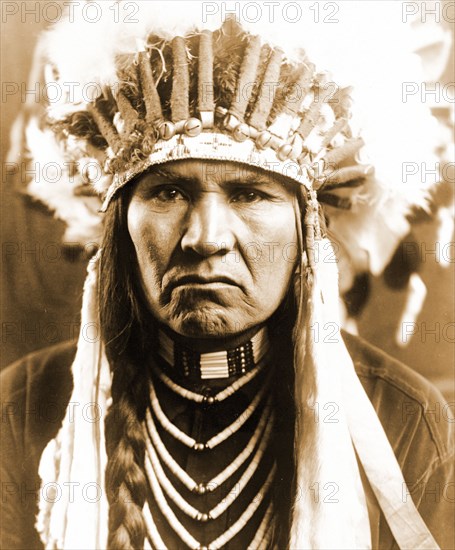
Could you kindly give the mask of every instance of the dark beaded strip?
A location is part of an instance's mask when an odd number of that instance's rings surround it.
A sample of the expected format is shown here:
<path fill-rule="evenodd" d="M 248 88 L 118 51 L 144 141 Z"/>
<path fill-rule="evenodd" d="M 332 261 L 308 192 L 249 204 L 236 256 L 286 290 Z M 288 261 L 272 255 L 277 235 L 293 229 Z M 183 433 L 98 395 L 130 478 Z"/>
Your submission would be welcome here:
<path fill-rule="evenodd" d="M 200 354 L 192 350 L 182 347 L 175 343 L 174 344 L 174 366 L 177 371 L 184 376 L 194 378 L 195 376 L 198 380 L 200 377 Z"/>
<path fill-rule="evenodd" d="M 197 380 L 201 380 L 200 359 L 200 354 L 190 349 L 184 347 L 174 342 L 174 367 L 178 373 L 186 378 Z M 253 350 L 253 344 L 249 340 L 246 344 L 227 351 L 227 359 L 229 376 L 235 376 L 243 374 L 254 368 L 255 364 Z"/>
<path fill-rule="evenodd" d="M 254 359 L 252 342 L 250 341 L 244 345 L 236 348 L 227 352 L 228 364 L 229 372 L 229 376 L 234 376 L 240 374 L 245 374 L 249 370 L 255 366 Z"/>

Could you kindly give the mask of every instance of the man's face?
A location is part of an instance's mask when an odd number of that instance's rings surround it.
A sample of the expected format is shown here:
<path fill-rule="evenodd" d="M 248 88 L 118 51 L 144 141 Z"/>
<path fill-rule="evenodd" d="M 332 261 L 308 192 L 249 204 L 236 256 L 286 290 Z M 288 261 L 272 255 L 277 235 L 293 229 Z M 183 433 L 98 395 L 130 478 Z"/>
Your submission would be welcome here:
<path fill-rule="evenodd" d="M 141 177 L 133 191 L 128 211 L 128 228 L 136 250 L 142 284 L 151 310 L 157 319 L 181 335 L 200 338 L 221 337 L 241 332 L 268 319 L 279 306 L 288 289 L 296 260 L 297 249 L 296 224 L 293 202 L 294 192 L 290 185 L 280 181 L 277 176 L 230 162 L 188 160 L 168 163 Z"/>

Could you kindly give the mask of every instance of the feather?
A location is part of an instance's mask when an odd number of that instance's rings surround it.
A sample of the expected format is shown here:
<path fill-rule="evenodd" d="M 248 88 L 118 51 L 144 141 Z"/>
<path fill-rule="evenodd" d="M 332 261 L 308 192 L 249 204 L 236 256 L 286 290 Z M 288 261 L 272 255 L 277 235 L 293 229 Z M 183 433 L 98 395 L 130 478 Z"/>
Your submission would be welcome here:
<path fill-rule="evenodd" d="M 82 200 L 74 194 L 74 189 L 84 183 L 80 174 L 70 175 L 67 153 L 56 143 L 52 130 L 40 130 L 36 119 L 32 118 L 29 122 L 26 131 L 27 144 L 34 161 L 34 168 L 38 173 L 28 184 L 27 191 L 33 198 L 47 205 L 56 217 L 66 222 L 67 226 L 64 238 L 65 242 L 76 242 L 83 246 L 89 242 L 99 242 L 102 231 L 102 220 L 98 213 L 100 202 L 99 197 L 86 197 Z M 105 187 L 111 182 L 103 181 Z M 100 173 L 100 180 L 104 179 Z"/>

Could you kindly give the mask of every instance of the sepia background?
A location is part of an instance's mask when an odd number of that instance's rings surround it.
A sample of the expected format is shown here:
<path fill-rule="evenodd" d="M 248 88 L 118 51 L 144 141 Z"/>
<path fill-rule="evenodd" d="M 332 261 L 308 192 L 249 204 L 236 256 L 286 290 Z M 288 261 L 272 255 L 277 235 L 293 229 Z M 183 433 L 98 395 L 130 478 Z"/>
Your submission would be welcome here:
<path fill-rule="evenodd" d="M 1 133 L 2 183 L 1 217 L 2 239 L 2 367 L 32 351 L 64 340 L 77 338 L 82 290 L 90 244 L 62 243 L 65 226 L 42 205 L 33 201 L 24 194 L 26 182 L 20 173 L 13 173 L 8 162 L 19 162 L 23 156 L 21 119 L 25 108 L 23 93 L 15 92 L 14 84 L 26 89 L 32 67 L 34 50 L 38 36 L 48 23 L 39 13 L 33 16 L 37 1 L 15 2 L 23 11 L 23 17 L 9 16 L 4 7 L 15 3 L 2 1 L 1 64 L 2 96 Z M 453 164 L 434 196 L 434 205 L 430 214 L 417 213 L 413 220 L 411 233 L 404 239 L 383 275 L 376 277 L 366 275 L 359 277 L 345 298 L 350 315 L 345 326 L 404 362 L 436 384 L 450 401 L 454 396 L 455 289 L 453 217 L 454 179 Z M 428 95 L 433 112 L 441 124 L 441 158 L 452 155 L 453 128 L 454 64 L 453 52 L 448 55 L 447 38 L 453 31 L 453 10 L 445 9 L 446 18 L 433 16 L 428 8 L 428 16 L 415 22 L 419 53 L 428 67 L 428 85 L 438 83 L 445 93 Z M 418 2 L 440 9 L 450 7 L 454 2 Z"/>

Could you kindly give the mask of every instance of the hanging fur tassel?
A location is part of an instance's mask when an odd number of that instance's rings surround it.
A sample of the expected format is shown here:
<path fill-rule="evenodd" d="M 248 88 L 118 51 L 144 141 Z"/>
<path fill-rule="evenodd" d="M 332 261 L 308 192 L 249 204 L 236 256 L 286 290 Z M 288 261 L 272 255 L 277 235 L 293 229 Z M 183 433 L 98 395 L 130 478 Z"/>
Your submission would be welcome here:
<path fill-rule="evenodd" d="M 294 333 L 296 426 L 295 431 L 296 495 L 292 515 L 290 549 L 371 549 L 371 535 L 366 498 L 357 460 L 360 462 L 399 548 L 431 550 L 439 548 L 411 499 L 404 501 L 400 496 L 406 484 L 396 458 L 376 413 L 358 377 L 340 332 L 338 277 L 337 261 L 332 244 L 327 238 L 321 238 L 314 192 L 310 193 L 307 200 L 305 220 L 305 251 L 297 277 L 298 317 Z M 299 230 L 299 239 L 303 250 L 303 235 Z M 296 207 L 297 221 L 301 217 Z"/>
<path fill-rule="evenodd" d="M 295 399 L 297 410 L 295 458 L 296 462 L 296 497 L 293 509 L 290 539 L 290 548 L 309 549 L 359 549 L 371 548 L 370 531 L 367 507 L 356 458 L 350 437 L 341 391 L 341 380 L 335 344 L 327 340 L 339 341 L 338 280 L 336 261 L 330 241 L 322 239 L 316 241 L 313 252 L 314 266 L 307 275 L 313 280 L 301 290 L 299 317 L 295 332 Z"/>
<path fill-rule="evenodd" d="M 104 421 L 110 399 L 110 370 L 100 342 L 97 300 L 97 256 L 90 261 L 84 289 L 80 331 L 76 355 L 72 366 L 73 388 L 69 406 L 61 428 L 55 439 L 49 442 L 42 455 L 39 468 L 39 474 L 42 480 L 39 508 L 36 526 L 46 549 L 69 549 L 76 548 L 89 550 L 106 548 L 108 529 L 108 506 L 105 492 L 104 473 L 107 460 L 105 450 Z M 51 496 L 52 489 L 57 493 Z"/>

